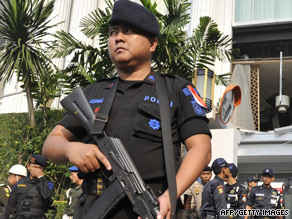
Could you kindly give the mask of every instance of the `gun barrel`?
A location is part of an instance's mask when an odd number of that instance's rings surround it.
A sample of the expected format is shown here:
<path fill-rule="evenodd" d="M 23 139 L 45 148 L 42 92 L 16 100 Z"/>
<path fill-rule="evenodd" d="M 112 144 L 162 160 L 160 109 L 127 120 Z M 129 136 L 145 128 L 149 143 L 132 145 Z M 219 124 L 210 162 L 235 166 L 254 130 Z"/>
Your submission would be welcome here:
<path fill-rule="evenodd" d="M 147 190 L 146 185 L 143 180 L 141 176 L 135 166 L 130 156 L 124 147 L 120 139 L 116 138 L 107 138 L 107 140 L 111 141 L 113 146 L 114 146 L 116 151 L 117 151 L 121 158 L 121 160 L 120 160 L 125 168 L 126 168 L 127 172 L 132 173 L 130 177 L 134 180 L 134 184 L 136 188 L 138 193 L 141 194 L 145 191 Z"/>

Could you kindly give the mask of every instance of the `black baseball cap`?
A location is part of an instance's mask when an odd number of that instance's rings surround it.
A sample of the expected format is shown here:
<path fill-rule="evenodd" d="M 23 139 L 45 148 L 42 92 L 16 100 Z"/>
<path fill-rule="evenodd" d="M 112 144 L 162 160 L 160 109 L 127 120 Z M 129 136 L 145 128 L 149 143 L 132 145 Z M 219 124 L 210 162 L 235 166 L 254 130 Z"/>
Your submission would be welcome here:
<path fill-rule="evenodd" d="M 267 168 L 263 170 L 262 175 L 268 174 L 269 175 L 272 177 L 274 177 L 274 173 L 272 169 L 268 168 Z"/>
<path fill-rule="evenodd" d="M 142 5 L 139 4 L 128 0 L 119 0 L 114 3 L 112 15 L 108 23 L 111 26 L 122 24 L 126 24 L 134 27 L 142 31 L 143 32 L 147 35 L 152 37 L 156 37 L 160 35 L 160 29 L 159 24 L 154 14 L 149 10 Z"/>
<path fill-rule="evenodd" d="M 237 176 L 238 170 L 237 166 L 233 163 L 229 163 L 228 166 L 230 170 L 230 172 L 234 178 Z"/>
<path fill-rule="evenodd" d="M 218 159 L 214 160 L 211 166 L 211 168 L 213 171 L 218 170 L 219 170 L 224 167 L 228 167 L 228 163 L 224 160 L 226 159 L 220 158 L 216 158 Z"/>
<path fill-rule="evenodd" d="M 254 176 L 250 176 L 247 178 L 247 182 L 253 182 L 251 181 L 256 182 L 260 180 Z"/>
<path fill-rule="evenodd" d="M 35 155 L 32 155 L 29 161 L 29 163 L 39 165 L 45 167 L 47 166 L 47 162 L 46 158 L 41 155 L 37 154 L 33 154 Z"/>
<path fill-rule="evenodd" d="M 205 167 L 202 172 L 207 171 L 213 172 L 212 171 L 212 170 L 210 166 L 205 166 Z"/>

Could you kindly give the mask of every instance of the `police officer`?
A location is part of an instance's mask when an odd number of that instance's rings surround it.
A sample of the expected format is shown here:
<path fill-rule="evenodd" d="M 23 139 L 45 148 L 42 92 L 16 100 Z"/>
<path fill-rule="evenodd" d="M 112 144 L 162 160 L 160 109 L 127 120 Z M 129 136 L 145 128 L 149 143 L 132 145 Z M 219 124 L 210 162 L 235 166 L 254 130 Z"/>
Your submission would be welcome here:
<path fill-rule="evenodd" d="M 247 183 L 248 187 L 247 192 L 248 196 L 251 190 L 251 188 L 252 188 L 258 185 L 258 183 L 259 179 L 254 176 L 249 176 L 247 179 Z"/>
<path fill-rule="evenodd" d="M 233 209 L 245 209 L 245 207 L 247 199 L 247 192 L 245 187 L 236 180 L 238 170 L 237 166 L 233 163 L 229 163 L 230 174 L 227 180 L 226 189 L 226 193 L 228 205 L 228 208 Z M 234 215 L 230 215 L 229 218 L 241 218 Z"/>
<path fill-rule="evenodd" d="M 228 163 L 222 158 L 216 158 L 218 159 L 214 160 L 211 167 L 215 175 L 214 179 L 213 179 L 208 183 L 205 185 L 202 196 L 202 203 L 201 210 L 202 218 L 204 219 L 227 218 L 227 216 L 220 215 L 220 211 L 224 209 L 226 210 L 227 208 L 226 189 L 224 184 L 224 180 L 227 180 L 229 176 L 230 172 L 229 168 L 228 167 Z"/>
<path fill-rule="evenodd" d="M 96 114 L 103 107 L 103 103 L 107 101 L 107 94 L 116 93 L 112 103 L 105 128 L 107 135 L 119 138 L 124 145 L 145 182 L 151 187 L 159 198 L 160 207 L 159 218 L 170 217 L 170 204 L 169 193 L 167 189 L 165 164 L 164 159 L 159 104 L 156 88 L 156 76 L 164 80 L 166 84 L 166 92 L 169 99 L 171 129 L 174 148 L 177 157 L 176 161 L 178 167 L 180 162 L 180 146 L 182 141 L 187 146 L 188 152 L 176 174 L 177 188 L 177 198 L 181 195 L 195 180 L 210 160 L 210 152 L 211 148 L 210 133 L 205 115 L 204 104 L 193 86 L 188 82 L 181 78 L 164 74 L 155 75 L 151 67 L 151 57 L 155 50 L 158 43 L 157 37 L 160 33 L 158 21 L 152 13 L 143 6 L 132 1 L 124 0 L 119 0 L 114 3 L 113 12 L 109 24 L 109 36 L 108 41 L 109 55 L 115 66 L 119 77 L 100 81 L 85 88 L 84 92 Z M 85 174 L 94 175 L 94 171 L 100 168 L 100 162 L 110 171 L 112 166 L 96 145 L 90 140 L 86 144 L 78 142 L 88 135 L 80 123 L 72 115 L 66 115 L 48 136 L 43 148 L 44 155 L 53 162 L 58 164 L 70 162 L 75 165 Z M 82 201 L 74 213 L 79 219 L 83 216 L 98 197 L 96 193 L 96 175 L 92 180 L 85 176 L 83 190 L 86 195 L 81 197 Z M 126 199 L 119 204 L 108 218 L 138 218 L 133 211 L 131 203 Z M 90 179 L 92 183 L 88 183 Z"/>
<path fill-rule="evenodd" d="M 261 178 L 263 182 L 263 185 L 254 187 L 252 188 L 247 200 L 246 205 L 246 209 L 250 209 L 254 206 L 254 209 L 260 209 L 260 213 L 258 216 L 254 214 L 254 218 L 262 218 L 266 219 L 271 218 L 276 218 L 276 216 L 272 215 L 268 215 L 264 213 L 266 209 L 281 209 L 280 198 L 280 192 L 277 190 L 271 187 L 271 182 L 275 179 L 273 170 L 269 168 L 267 168 L 263 170 Z M 283 218 L 282 216 L 278 216 L 278 218 Z M 245 216 L 246 219 L 249 217 Z"/>
<path fill-rule="evenodd" d="M 292 175 L 291 177 L 285 180 L 282 185 L 283 197 L 283 204 L 285 207 L 285 195 L 288 191 L 288 190 L 292 188 Z"/>
<path fill-rule="evenodd" d="M 27 176 L 27 170 L 23 165 L 17 164 L 15 165 L 14 165 L 8 170 L 9 174 L 8 178 L 0 183 L 0 214 L 1 214 L 7 202 L 13 187 L 20 179 Z"/>
<path fill-rule="evenodd" d="M 211 167 L 207 166 L 206 166 L 200 175 L 200 180 L 196 180 L 188 189 L 184 194 L 190 196 L 191 196 L 191 204 L 190 208 L 196 213 L 194 215 L 199 218 L 201 218 L 201 214 L 200 210 L 202 202 L 202 194 L 204 186 L 211 180 L 212 175 L 212 171 Z"/>
<path fill-rule="evenodd" d="M 75 166 L 73 166 L 69 168 L 70 174 L 70 178 L 72 182 L 75 186 L 67 190 L 66 195 L 68 199 L 67 203 L 63 217 L 63 219 L 73 219 L 73 216 L 74 210 L 79 198 L 81 195 L 83 191 L 82 192 L 82 187 L 81 187 L 83 180 L 78 177 L 78 168 Z"/>
<path fill-rule="evenodd" d="M 44 171 L 47 165 L 46 157 L 36 154 L 31 156 L 27 167 L 29 171 L 29 176 L 25 177 L 18 181 L 13 190 L 10 196 L 3 212 L 0 219 L 7 219 L 11 217 L 19 219 L 27 219 L 25 218 L 34 219 L 42 219 L 46 218 L 45 213 L 47 209 L 52 203 L 52 197 L 54 193 L 53 188 L 53 184 L 47 180 L 44 176 Z"/>

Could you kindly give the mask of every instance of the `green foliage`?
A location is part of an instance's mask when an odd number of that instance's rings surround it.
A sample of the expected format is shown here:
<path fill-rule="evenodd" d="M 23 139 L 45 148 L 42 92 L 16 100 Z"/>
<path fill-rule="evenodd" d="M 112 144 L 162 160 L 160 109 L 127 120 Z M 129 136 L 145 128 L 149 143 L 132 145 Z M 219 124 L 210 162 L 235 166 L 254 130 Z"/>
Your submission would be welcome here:
<path fill-rule="evenodd" d="M 216 59 L 223 61 L 232 59 L 234 50 L 231 49 L 232 39 L 228 36 L 223 35 L 218 29 L 217 24 L 209 17 L 202 17 L 197 28 L 195 28 L 193 36 L 188 37 L 185 27 L 190 21 L 189 11 L 191 6 L 190 0 L 163 0 L 168 12 L 164 16 L 157 11 L 157 3 L 150 0 L 140 0 L 143 5 L 151 11 L 156 16 L 160 26 L 160 30 L 161 34 L 158 38 L 158 45 L 152 59 L 153 69 L 160 72 L 178 75 L 185 78 L 191 82 L 194 70 L 198 68 L 209 67 L 213 66 Z M 59 32 L 55 35 L 58 42 L 58 46 L 55 50 L 55 57 L 64 57 L 70 54 L 74 55 L 68 67 L 62 72 L 67 90 L 70 91 L 78 85 L 84 86 L 102 78 L 112 77 L 115 73 L 115 69 L 109 57 L 107 45 L 108 33 L 108 21 L 110 18 L 113 5 L 113 0 L 106 0 L 107 8 L 103 11 L 97 10 L 90 13 L 87 17 L 83 18 L 80 24 L 81 30 L 88 38 L 96 37 L 99 41 L 98 48 L 86 45 L 76 39 L 71 35 L 63 31 Z M 223 84 L 226 77 L 217 77 L 216 81 Z"/>
<path fill-rule="evenodd" d="M 70 34 L 63 31 L 58 31 L 55 35 L 58 44 L 54 46 L 55 54 L 54 52 L 54 57 L 58 58 L 67 56 L 73 54 L 70 64 L 61 72 L 64 90 L 65 94 L 71 91 L 78 86 L 84 86 L 104 78 L 114 77 L 115 73 L 115 68 L 108 55 L 107 42 L 109 28 L 107 23 L 111 15 L 111 9 L 113 5 L 112 1 L 106 1 L 108 7 L 104 10 L 99 9 L 91 13 L 86 17 L 82 19 L 80 24 L 81 30 L 88 38 L 98 37 L 99 43 L 99 47 L 95 48 L 80 41 Z"/>
<path fill-rule="evenodd" d="M 33 82 L 48 74 L 48 67 L 43 63 L 49 63 L 50 59 L 47 55 L 46 47 L 52 42 L 43 39 L 50 34 L 48 30 L 57 25 L 50 25 L 51 21 L 50 17 L 53 11 L 55 1 L 53 0 L 45 4 L 46 0 L 0 0 L 0 39 L 3 43 L 0 46 L 0 79 L 7 83 L 11 79 L 13 74 L 17 74 L 17 79 L 22 82 L 26 91 L 27 99 L 28 100 L 29 122 L 33 128 L 35 125 L 32 96 L 31 91 Z"/>
<path fill-rule="evenodd" d="M 62 202 L 54 201 L 53 205 L 55 209 L 49 210 L 47 214 L 46 215 L 48 219 L 61 219 L 65 211 L 66 203 Z"/>
<path fill-rule="evenodd" d="M 36 114 L 37 127 L 33 129 L 28 125 L 27 113 L 22 113 L 0 114 L 0 154 L 0 167 L 2 172 L 0 173 L 1 180 L 7 178 L 9 169 L 13 165 L 18 163 L 26 166 L 27 163 L 31 155 L 36 153 L 41 154 L 44 141 L 49 133 L 56 124 L 63 116 L 64 112 L 55 110 L 53 111 L 48 111 L 48 118 L 46 126 L 44 124 L 42 119 L 43 115 L 42 111 L 37 111 Z M 45 171 L 45 176 L 54 183 L 55 193 L 54 200 L 65 200 L 65 190 L 69 188 L 70 184 L 69 173 L 68 168 L 70 164 L 62 165 L 56 165 L 50 162 Z"/>

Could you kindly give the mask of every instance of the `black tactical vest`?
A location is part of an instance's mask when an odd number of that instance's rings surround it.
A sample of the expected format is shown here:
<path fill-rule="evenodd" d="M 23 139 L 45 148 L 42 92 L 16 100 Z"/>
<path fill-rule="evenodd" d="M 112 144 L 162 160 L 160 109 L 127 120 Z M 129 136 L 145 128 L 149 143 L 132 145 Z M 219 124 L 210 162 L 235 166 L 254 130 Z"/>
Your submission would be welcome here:
<path fill-rule="evenodd" d="M 17 184 L 17 203 L 16 210 L 15 214 L 18 216 L 22 215 L 29 216 L 43 216 L 45 212 L 46 208 L 46 204 L 42 198 L 40 193 L 38 190 L 36 185 L 34 181 L 27 179 L 27 180 L 21 182 L 21 183 Z"/>

